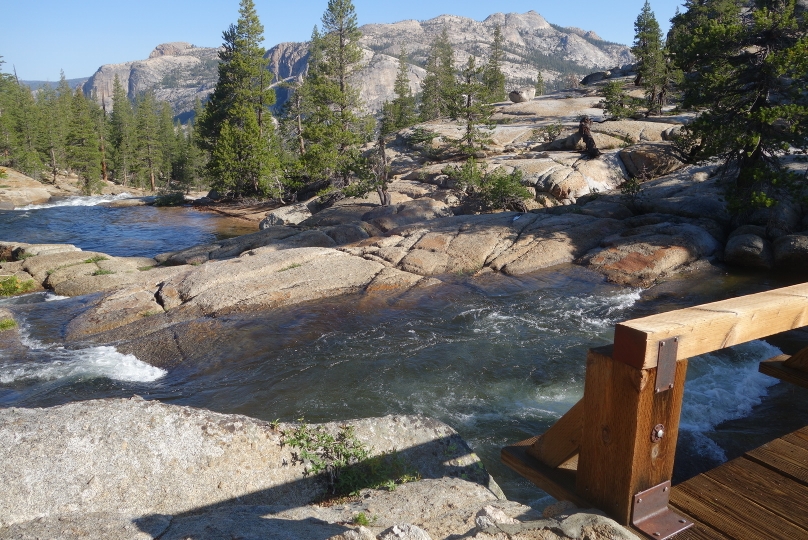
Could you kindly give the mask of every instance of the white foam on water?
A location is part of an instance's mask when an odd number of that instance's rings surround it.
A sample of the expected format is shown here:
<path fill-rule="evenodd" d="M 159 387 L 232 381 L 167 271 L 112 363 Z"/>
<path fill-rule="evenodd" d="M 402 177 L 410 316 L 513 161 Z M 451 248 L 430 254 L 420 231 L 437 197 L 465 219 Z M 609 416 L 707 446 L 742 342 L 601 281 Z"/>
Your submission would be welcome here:
<path fill-rule="evenodd" d="M 14 209 L 20 211 L 51 208 L 68 206 L 77 207 L 96 206 L 100 204 L 125 199 L 132 198 L 132 195 L 128 193 L 123 193 L 116 195 L 84 196 L 67 197 L 54 202 L 37 205 L 30 205 Z"/>
<path fill-rule="evenodd" d="M 768 393 L 767 389 L 777 383 L 777 379 L 758 373 L 758 365 L 760 361 L 782 354 L 780 350 L 766 342 L 754 341 L 714 353 L 706 354 L 691 360 L 688 368 L 689 374 L 685 389 L 680 425 L 680 430 L 691 432 L 698 453 L 722 462 L 727 460 L 723 450 L 706 434 L 723 422 L 747 417 Z"/>
<path fill-rule="evenodd" d="M 17 381 L 30 379 L 51 380 L 66 378 L 79 378 L 83 379 L 104 377 L 114 380 L 132 382 L 152 382 L 166 375 L 166 371 L 141 361 L 133 355 L 119 353 L 113 346 L 100 346 L 83 349 L 66 349 L 60 346 L 45 344 L 32 337 L 25 325 L 20 326 L 20 342 L 30 350 L 35 360 L 24 363 L 14 362 L 5 362 L 0 365 L 0 383 L 7 384 Z"/>
<path fill-rule="evenodd" d="M 62 300 L 68 299 L 71 297 L 65 296 L 60 296 L 48 291 L 45 296 L 44 300 L 47 302 L 57 301 Z"/>

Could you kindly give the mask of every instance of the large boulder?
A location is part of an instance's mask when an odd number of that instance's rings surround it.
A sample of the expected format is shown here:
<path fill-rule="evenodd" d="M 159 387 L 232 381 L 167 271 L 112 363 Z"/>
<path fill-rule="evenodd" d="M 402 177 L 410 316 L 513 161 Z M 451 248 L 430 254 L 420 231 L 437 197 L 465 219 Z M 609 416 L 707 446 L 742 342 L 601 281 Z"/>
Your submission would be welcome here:
<path fill-rule="evenodd" d="M 384 232 L 410 224 L 448 217 L 453 215 L 448 205 L 443 202 L 431 198 L 425 197 L 394 205 L 377 207 L 362 215 L 362 220 L 370 223 Z"/>
<path fill-rule="evenodd" d="M 0 168 L 0 171 L 5 171 L 5 177 L 0 178 L 0 209 L 13 209 L 16 207 L 21 207 L 46 203 L 50 200 L 51 195 L 44 185 L 39 182 L 12 169 Z"/>
<path fill-rule="evenodd" d="M 804 271 L 808 266 L 808 235 L 787 235 L 777 238 L 774 242 L 774 257 L 775 263 L 778 269 L 793 271 Z"/>
<path fill-rule="evenodd" d="M 740 234 L 731 236 L 725 247 L 724 260 L 726 263 L 745 267 L 765 269 L 771 269 L 774 265 L 774 260 L 772 247 L 769 241 L 755 234 Z"/>
<path fill-rule="evenodd" d="M 316 201 L 316 197 L 307 201 L 302 202 L 286 206 L 270 211 L 260 223 L 258 228 L 262 230 L 272 226 L 287 225 L 295 225 L 312 216 L 311 205 Z"/>
<path fill-rule="evenodd" d="M 533 87 L 523 87 L 509 92 L 509 99 L 514 103 L 521 103 L 530 101 L 535 98 L 536 93 L 536 89 Z"/>
<path fill-rule="evenodd" d="M 631 177 L 649 179 L 669 174 L 683 167 L 684 164 L 670 145 L 666 144 L 650 144 L 646 143 L 629 147 L 620 151 L 619 155 Z"/>
<path fill-rule="evenodd" d="M 611 72 L 607 71 L 598 72 L 592 73 L 586 76 L 581 80 L 581 84 L 586 85 L 601 81 L 610 77 Z"/>

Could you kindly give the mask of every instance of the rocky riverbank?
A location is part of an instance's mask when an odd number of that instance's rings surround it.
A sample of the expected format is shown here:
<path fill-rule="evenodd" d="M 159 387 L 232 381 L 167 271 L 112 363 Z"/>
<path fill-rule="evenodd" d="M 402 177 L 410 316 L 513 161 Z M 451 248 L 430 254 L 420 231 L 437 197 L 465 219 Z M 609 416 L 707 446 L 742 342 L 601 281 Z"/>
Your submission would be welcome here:
<path fill-rule="evenodd" d="M 597 513 L 581 512 L 569 505 L 553 507 L 543 516 L 530 508 L 505 499 L 475 454 L 450 426 L 419 416 L 392 416 L 307 427 L 336 435 L 349 426 L 357 442 L 371 451 L 367 458 L 377 466 L 373 473 L 356 468 L 374 487 L 363 487 L 353 496 L 330 499 L 327 478 L 306 473 L 312 461 L 300 459 L 301 448 L 291 440 L 301 425 L 270 422 L 133 398 L 81 402 L 47 409 L 0 409 L 0 482 L 0 538 L 124 539 L 245 538 L 328 539 L 453 538 L 635 539 L 631 533 Z"/>

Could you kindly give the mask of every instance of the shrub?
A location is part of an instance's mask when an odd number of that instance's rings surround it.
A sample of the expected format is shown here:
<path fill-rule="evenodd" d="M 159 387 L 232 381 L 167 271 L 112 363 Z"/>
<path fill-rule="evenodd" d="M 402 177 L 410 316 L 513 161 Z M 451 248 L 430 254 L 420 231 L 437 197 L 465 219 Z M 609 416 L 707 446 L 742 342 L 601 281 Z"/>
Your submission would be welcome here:
<path fill-rule="evenodd" d="M 516 169 L 511 173 L 506 173 L 501 167 L 488 172 L 486 165 L 480 166 L 472 156 L 460 167 L 454 166 L 445 167 L 442 172 L 455 180 L 458 189 L 465 198 L 478 202 L 485 208 L 492 209 L 506 209 L 510 208 L 519 209 L 523 205 L 522 201 L 531 198 L 531 193 L 521 184 L 522 174 L 521 170 Z"/>
<path fill-rule="evenodd" d="M 170 207 L 181 206 L 185 204 L 185 197 L 183 192 L 175 191 L 161 194 L 156 197 L 154 202 L 154 206 L 163 207 Z"/>
<path fill-rule="evenodd" d="M 21 294 L 28 292 L 34 288 L 35 284 L 33 280 L 20 281 L 16 276 L 8 276 L 6 277 L 0 277 L 0 296 L 11 296 Z"/>
<path fill-rule="evenodd" d="M 17 324 L 15 320 L 10 318 L 5 318 L 7 319 L 0 319 L 0 331 L 5 331 L 16 327 L 18 325 Z"/>
<path fill-rule="evenodd" d="M 622 83 L 615 81 L 610 81 L 603 86 L 601 90 L 601 94 L 604 98 L 603 107 L 606 113 L 613 119 L 618 119 L 630 117 L 637 113 L 641 101 L 635 98 L 630 97 L 624 90 Z"/>

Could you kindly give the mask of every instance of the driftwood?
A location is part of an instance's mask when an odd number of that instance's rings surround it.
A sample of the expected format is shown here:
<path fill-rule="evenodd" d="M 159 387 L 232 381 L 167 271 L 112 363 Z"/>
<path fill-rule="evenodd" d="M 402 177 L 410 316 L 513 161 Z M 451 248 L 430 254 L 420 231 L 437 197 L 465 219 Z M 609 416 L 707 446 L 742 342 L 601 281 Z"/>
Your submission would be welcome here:
<path fill-rule="evenodd" d="M 579 123 L 579 133 L 586 146 L 585 154 L 586 154 L 591 158 L 595 158 L 601 155 L 601 151 L 598 149 L 591 132 L 591 127 L 592 121 L 588 116 L 584 116 Z"/>

